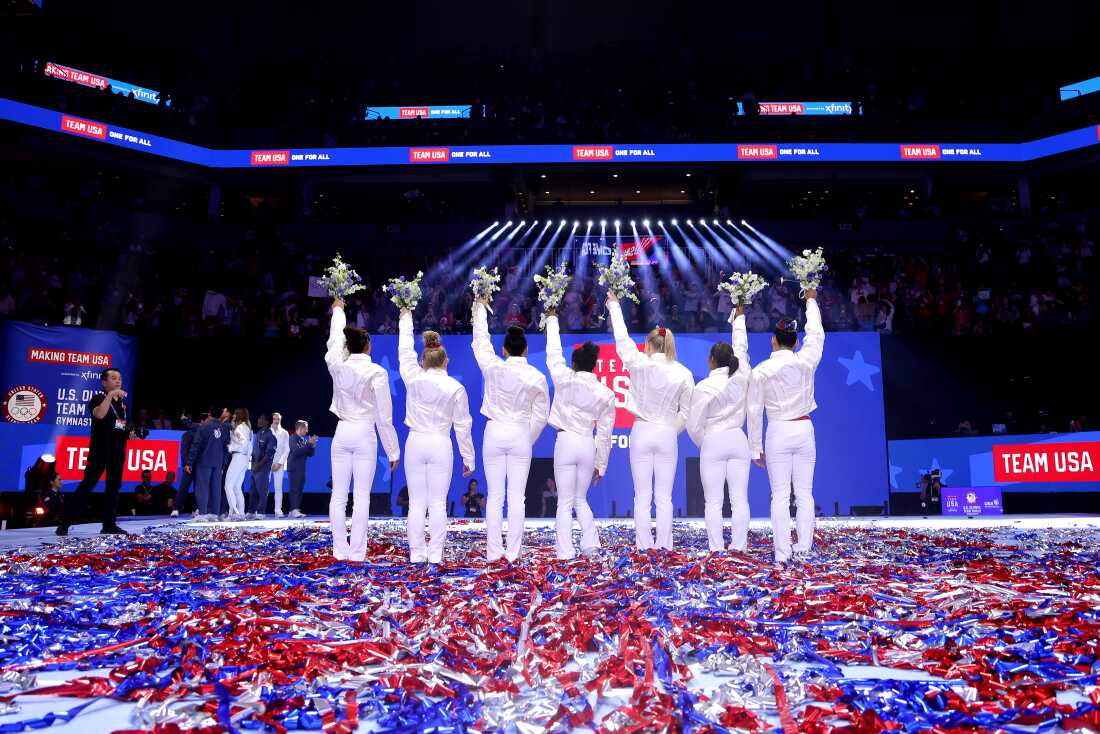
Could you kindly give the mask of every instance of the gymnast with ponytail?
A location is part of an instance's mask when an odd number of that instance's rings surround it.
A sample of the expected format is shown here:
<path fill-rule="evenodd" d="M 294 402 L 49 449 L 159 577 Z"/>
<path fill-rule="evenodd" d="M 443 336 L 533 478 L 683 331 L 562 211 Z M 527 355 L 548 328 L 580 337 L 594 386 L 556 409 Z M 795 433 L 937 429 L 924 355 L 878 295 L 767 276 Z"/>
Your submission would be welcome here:
<path fill-rule="evenodd" d="M 406 387 L 406 423 L 409 433 L 405 446 L 405 470 L 409 496 L 407 531 L 411 563 L 442 563 L 448 522 L 447 499 L 453 468 L 453 448 L 450 435 L 453 425 L 463 463 L 463 476 L 469 476 L 475 467 L 471 417 L 467 393 L 462 384 L 447 374 L 448 356 L 437 332 L 424 331 L 422 361 L 418 361 L 414 346 L 412 313 L 403 308 L 400 313 L 398 350 L 400 375 Z M 425 539 L 425 518 L 427 514 L 431 540 Z"/>
<path fill-rule="evenodd" d="M 673 549 L 672 523 L 673 515 L 672 493 L 678 457 L 678 434 L 685 428 L 694 382 L 691 372 L 676 360 L 675 340 L 671 329 L 657 327 L 647 335 L 643 354 L 629 335 L 618 298 L 609 292 L 607 306 L 613 329 L 618 357 L 631 376 L 625 407 L 636 417 L 630 436 L 629 456 L 635 491 L 634 508 L 636 547 L 643 552 L 652 548 Z M 656 539 L 651 529 L 651 503 L 656 509 Z"/>
<path fill-rule="evenodd" d="M 711 348 L 708 360 L 710 375 L 697 384 L 692 394 L 686 427 L 691 438 L 700 448 L 700 475 L 704 493 L 704 514 L 710 552 L 725 551 L 722 511 L 725 489 L 728 484 L 732 513 L 732 538 L 728 550 L 741 551 L 746 549 L 749 520 L 748 487 L 751 460 L 748 440 L 743 429 L 746 418 L 748 388 L 751 376 L 745 315 L 743 306 L 739 304 L 734 312 L 731 343 L 717 342 Z"/>

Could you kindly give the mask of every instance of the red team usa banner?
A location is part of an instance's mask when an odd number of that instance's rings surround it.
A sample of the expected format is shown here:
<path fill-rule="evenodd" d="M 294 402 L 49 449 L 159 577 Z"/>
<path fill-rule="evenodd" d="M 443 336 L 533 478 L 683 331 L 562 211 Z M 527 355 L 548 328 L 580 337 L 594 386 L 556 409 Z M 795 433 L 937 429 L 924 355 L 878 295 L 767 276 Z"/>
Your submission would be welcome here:
<path fill-rule="evenodd" d="M 1079 443 L 1025 444 L 993 446 L 995 480 L 998 482 L 1100 482 L 1100 441 Z"/>
<path fill-rule="evenodd" d="M 152 472 L 153 481 L 164 481 L 168 472 L 177 473 L 179 465 L 179 442 L 174 440 L 132 440 L 127 443 L 127 454 L 122 478 L 124 482 L 140 481 L 142 472 L 147 470 Z M 56 470 L 63 481 L 82 480 L 87 464 L 90 438 L 86 436 L 66 436 L 57 436 L 55 455 L 57 459 Z"/>

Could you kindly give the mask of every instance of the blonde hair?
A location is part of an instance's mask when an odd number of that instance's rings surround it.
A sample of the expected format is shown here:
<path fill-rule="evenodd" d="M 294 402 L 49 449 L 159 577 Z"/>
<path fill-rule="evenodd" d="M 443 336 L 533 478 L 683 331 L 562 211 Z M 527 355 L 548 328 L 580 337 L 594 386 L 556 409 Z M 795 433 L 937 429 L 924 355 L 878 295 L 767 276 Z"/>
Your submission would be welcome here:
<path fill-rule="evenodd" d="M 669 361 L 676 361 L 676 353 L 675 340 L 672 330 L 666 327 L 657 327 L 650 332 L 646 339 L 646 344 L 650 353 L 663 353 Z"/>
<path fill-rule="evenodd" d="M 423 332 L 422 336 L 424 345 L 422 357 L 423 367 L 426 369 L 442 368 L 447 362 L 447 354 L 445 349 L 442 345 L 438 332 L 428 330 Z"/>

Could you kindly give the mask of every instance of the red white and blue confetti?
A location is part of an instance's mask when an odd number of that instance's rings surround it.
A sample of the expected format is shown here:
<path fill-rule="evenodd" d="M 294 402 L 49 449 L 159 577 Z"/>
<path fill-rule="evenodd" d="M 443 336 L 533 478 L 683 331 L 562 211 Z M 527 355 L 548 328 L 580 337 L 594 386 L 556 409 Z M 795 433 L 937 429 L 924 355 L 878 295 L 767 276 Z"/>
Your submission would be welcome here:
<path fill-rule="evenodd" d="M 1089 529 L 918 531 L 881 527 L 827 525 L 818 529 L 815 555 L 806 562 L 777 569 L 771 562 L 770 534 L 753 532 L 749 552 L 709 554 L 701 527 L 677 524 L 677 551 L 634 552 L 632 527 L 602 526 L 603 551 L 598 557 L 556 561 L 550 529 L 528 530 L 526 555 L 516 564 L 483 562 L 483 531 L 454 531 L 444 565 L 409 565 L 403 523 L 376 523 L 365 563 L 334 561 L 326 524 L 312 523 L 271 531 L 234 527 L 161 526 L 138 536 L 74 539 L 49 547 L 8 552 L 0 558 L 0 732 L 17 732 L 79 720 L 86 704 L 106 698 L 133 703 L 130 730 L 171 733 L 311 730 L 413 732 L 700 732 L 767 731 L 858 734 L 869 732 L 1100 732 L 1100 532 Z M 25 716 L 20 707 L 37 696 L 69 697 L 72 706 L 43 716 Z M 63 684 L 37 684 L 48 670 L 68 677 Z"/>

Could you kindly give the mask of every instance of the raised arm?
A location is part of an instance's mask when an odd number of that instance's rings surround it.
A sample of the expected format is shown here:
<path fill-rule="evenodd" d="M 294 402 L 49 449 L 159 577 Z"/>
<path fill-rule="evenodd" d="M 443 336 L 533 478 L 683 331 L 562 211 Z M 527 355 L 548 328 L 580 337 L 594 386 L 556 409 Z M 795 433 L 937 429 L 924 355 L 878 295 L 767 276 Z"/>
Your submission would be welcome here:
<path fill-rule="evenodd" d="M 330 322 L 330 331 L 326 346 L 325 362 L 331 366 L 345 362 L 346 357 L 346 339 L 344 335 L 344 329 L 346 325 L 346 317 L 342 302 L 338 298 L 333 304 Z"/>
<path fill-rule="evenodd" d="M 759 459 L 763 453 L 763 443 L 762 439 L 764 406 L 763 385 L 763 379 L 759 372 L 753 372 L 749 381 L 747 401 L 747 423 L 749 431 L 749 441 L 752 459 Z"/>
<path fill-rule="evenodd" d="M 381 367 L 372 377 L 370 381 L 370 388 L 373 392 L 373 403 L 376 408 L 375 423 L 378 434 L 386 454 L 390 462 L 398 461 L 400 457 L 400 449 L 397 435 L 393 422 L 392 398 L 390 393 L 388 373 Z"/>
<path fill-rule="evenodd" d="M 472 338 L 472 345 L 476 361 L 483 372 L 494 365 L 502 361 L 494 352 L 489 336 L 488 326 L 487 309 L 485 305 L 479 301 L 475 301 L 472 308 L 473 333 Z"/>
<path fill-rule="evenodd" d="M 453 398 L 452 417 L 460 454 L 463 460 L 464 467 L 472 471 L 476 467 L 472 433 L 472 417 L 469 410 L 468 396 L 464 387 L 460 386 Z"/>
<path fill-rule="evenodd" d="M 406 385 L 422 371 L 417 359 L 413 339 L 413 320 L 411 312 L 402 309 L 399 319 L 399 338 L 398 342 L 399 372 Z"/>
<path fill-rule="evenodd" d="M 638 349 L 628 332 L 620 303 L 617 299 L 610 298 L 607 303 L 608 312 L 611 321 L 618 355 L 621 361 L 628 371 L 644 363 L 645 357 Z"/>
<path fill-rule="evenodd" d="M 823 354 L 825 334 L 822 323 L 820 310 L 816 298 L 816 291 L 811 290 L 807 292 L 805 334 L 803 345 L 798 353 L 799 357 L 807 362 L 815 369 L 820 362 Z"/>
<path fill-rule="evenodd" d="M 738 306 L 733 322 L 732 333 L 732 345 L 734 353 L 738 360 L 739 364 L 737 372 L 748 375 L 751 369 L 748 351 L 748 338 L 747 333 L 746 318 L 743 311 L 743 307 Z"/>
<path fill-rule="evenodd" d="M 558 317 L 554 315 L 546 315 L 546 342 L 547 366 L 556 389 L 559 387 L 559 383 L 568 378 L 572 371 L 565 361 L 561 342 Z"/>

